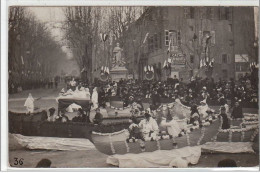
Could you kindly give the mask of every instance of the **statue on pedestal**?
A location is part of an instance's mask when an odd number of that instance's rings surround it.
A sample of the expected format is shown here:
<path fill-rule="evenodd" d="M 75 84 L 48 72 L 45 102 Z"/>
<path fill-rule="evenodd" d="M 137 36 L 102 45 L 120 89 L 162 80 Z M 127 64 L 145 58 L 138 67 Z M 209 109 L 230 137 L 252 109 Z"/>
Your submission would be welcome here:
<path fill-rule="evenodd" d="M 120 48 L 119 43 L 117 43 L 115 48 L 113 49 L 113 53 L 112 66 L 113 68 L 120 67 L 124 67 L 125 65 L 125 63 L 122 57 L 121 53 L 123 50 L 124 49 Z"/>

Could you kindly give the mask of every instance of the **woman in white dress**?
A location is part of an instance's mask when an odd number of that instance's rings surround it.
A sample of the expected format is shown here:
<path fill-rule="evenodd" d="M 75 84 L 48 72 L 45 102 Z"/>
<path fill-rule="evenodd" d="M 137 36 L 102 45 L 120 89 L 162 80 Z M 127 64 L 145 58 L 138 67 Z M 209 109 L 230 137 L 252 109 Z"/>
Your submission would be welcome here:
<path fill-rule="evenodd" d="M 34 111 L 34 99 L 31 94 L 30 92 L 29 95 L 25 102 L 24 106 L 26 107 L 27 111 L 27 113 L 33 113 Z"/>
<path fill-rule="evenodd" d="M 91 100 L 93 104 L 92 110 L 93 109 L 99 108 L 98 107 L 98 94 L 96 86 L 93 90 L 93 91 L 92 95 Z"/>

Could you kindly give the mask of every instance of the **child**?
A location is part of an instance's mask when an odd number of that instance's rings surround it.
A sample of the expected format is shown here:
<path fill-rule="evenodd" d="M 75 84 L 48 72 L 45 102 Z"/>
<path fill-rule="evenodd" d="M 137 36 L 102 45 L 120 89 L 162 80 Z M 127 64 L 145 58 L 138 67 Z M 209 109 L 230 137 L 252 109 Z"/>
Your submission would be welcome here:
<path fill-rule="evenodd" d="M 222 129 L 229 129 L 230 128 L 229 119 L 226 113 L 226 108 L 223 106 L 221 106 L 220 111 L 220 116 L 221 116 L 223 121 L 222 125 Z"/>
<path fill-rule="evenodd" d="M 129 132 L 130 134 L 129 139 L 133 138 L 138 139 L 140 139 L 144 141 L 144 139 L 141 131 L 138 125 L 138 121 L 136 117 L 133 117 L 130 119 L 131 123 L 129 127 Z"/>

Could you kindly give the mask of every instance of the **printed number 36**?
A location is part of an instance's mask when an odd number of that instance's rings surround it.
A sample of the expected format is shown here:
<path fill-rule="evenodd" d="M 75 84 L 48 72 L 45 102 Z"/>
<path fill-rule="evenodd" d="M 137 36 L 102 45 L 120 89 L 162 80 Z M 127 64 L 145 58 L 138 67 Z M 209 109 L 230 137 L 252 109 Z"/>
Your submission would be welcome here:
<path fill-rule="evenodd" d="M 19 159 L 20 158 L 14 158 L 15 162 L 14 165 L 19 165 L 17 164 L 22 165 L 23 165 L 23 161 L 24 159 L 23 158 Z"/>

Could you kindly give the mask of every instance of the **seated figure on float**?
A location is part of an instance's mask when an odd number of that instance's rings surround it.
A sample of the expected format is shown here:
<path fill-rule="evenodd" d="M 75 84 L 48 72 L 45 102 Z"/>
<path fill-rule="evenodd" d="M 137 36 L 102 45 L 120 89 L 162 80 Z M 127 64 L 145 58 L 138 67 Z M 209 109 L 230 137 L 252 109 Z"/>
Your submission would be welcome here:
<path fill-rule="evenodd" d="M 203 119 L 207 118 L 208 114 L 207 111 L 209 108 L 208 104 L 206 103 L 206 99 L 205 99 L 199 103 L 202 105 L 198 106 L 198 111 L 200 115 L 201 115 Z"/>
<path fill-rule="evenodd" d="M 145 140 L 148 140 L 150 138 L 156 139 L 156 135 L 157 136 L 159 132 L 159 128 L 157 122 L 153 119 L 149 113 L 145 113 L 145 119 L 141 120 L 141 123 L 140 121 L 139 126 L 141 129 L 142 134 Z"/>
<path fill-rule="evenodd" d="M 159 125 L 160 127 L 164 127 L 166 128 L 166 132 L 173 137 L 177 137 L 178 135 L 181 131 L 182 130 L 178 122 L 174 119 L 170 113 L 170 112 L 167 106 L 165 105 L 164 104 L 162 114 L 160 116 L 162 117 L 158 117 L 158 121 L 160 121 Z M 184 125 L 183 128 L 185 128 Z"/>
<path fill-rule="evenodd" d="M 128 129 L 129 131 L 129 139 L 140 139 L 144 141 L 145 140 L 142 133 L 141 129 L 139 127 L 138 123 L 139 123 L 136 117 L 132 116 L 130 120 L 130 124 L 131 123 Z"/>
<path fill-rule="evenodd" d="M 189 124 L 198 125 L 199 125 L 200 121 L 201 123 L 200 117 L 200 113 L 199 113 L 197 105 L 193 104 L 195 105 L 192 105 L 191 110 Z"/>

